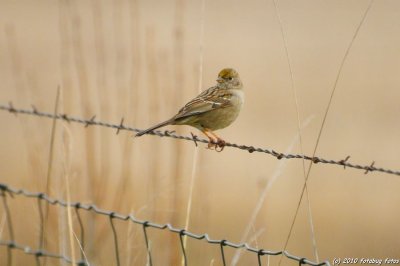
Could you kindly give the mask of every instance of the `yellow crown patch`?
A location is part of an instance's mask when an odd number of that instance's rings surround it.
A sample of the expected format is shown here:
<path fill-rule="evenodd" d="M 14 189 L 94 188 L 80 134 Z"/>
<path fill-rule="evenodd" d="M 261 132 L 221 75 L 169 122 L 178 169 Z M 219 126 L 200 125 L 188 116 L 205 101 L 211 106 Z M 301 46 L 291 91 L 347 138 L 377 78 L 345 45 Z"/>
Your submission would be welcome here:
<path fill-rule="evenodd" d="M 222 78 L 237 77 L 238 75 L 238 74 L 235 69 L 230 68 L 226 68 L 222 70 L 221 70 L 218 75 L 218 76 Z"/>

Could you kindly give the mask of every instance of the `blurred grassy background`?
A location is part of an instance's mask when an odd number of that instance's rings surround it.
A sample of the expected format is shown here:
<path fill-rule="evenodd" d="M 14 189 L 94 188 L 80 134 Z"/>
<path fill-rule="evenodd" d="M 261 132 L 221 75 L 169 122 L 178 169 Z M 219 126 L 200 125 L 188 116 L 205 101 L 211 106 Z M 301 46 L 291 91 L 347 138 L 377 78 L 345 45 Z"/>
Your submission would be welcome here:
<path fill-rule="evenodd" d="M 206 1 L 203 14 L 201 1 L 149 1 L 131 0 L 54 1 L 0 0 L 0 103 L 11 101 L 16 107 L 29 108 L 33 104 L 40 110 L 51 112 L 54 108 L 57 86 L 61 88 L 59 112 L 86 118 L 96 114 L 96 119 L 118 123 L 123 116 L 125 125 L 144 128 L 170 117 L 188 100 L 197 94 L 200 78 L 204 89 L 214 84 L 218 71 L 224 67 L 234 67 L 240 72 L 245 87 L 246 101 L 239 119 L 230 127 L 218 133 L 227 141 L 285 151 L 296 138 L 298 121 L 284 45 L 273 1 Z M 303 184 L 303 169 L 301 160 L 279 161 L 270 156 L 227 148 L 220 154 L 188 142 L 150 136 L 134 139 L 131 134 L 122 131 L 118 136 L 110 129 L 58 122 L 55 137 L 50 193 L 52 197 L 66 198 L 66 180 L 68 180 L 71 200 L 92 203 L 106 209 L 133 214 L 140 218 L 185 228 L 188 200 L 193 199 L 188 230 L 235 242 L 245 241 L 260 248 L 278 250 L 283 248 Z M 374 160 L 377 166 L 399 169 L 400 149 L 400 74 L 400 3 L 395 0 L 381 0 L 374 3 L 352 47 L 342 72 L 316 155 L 337 160 L 351 155 L 350 161 L 368 165 Z M 338 257 L 395 257 L 400 254 L 399 223 L 400 177 L 330 166 L 316 163 L 312 168 L 308 184 L 312 214 L 320 260 Z M 303 150 L 305 154 L 312 154 L 332 88 L 343 56 L 368 4 L 365 0 L 337 1 L 295 1 L 283 0 L 278 2 L 293 70 L 294 84 L 297 91 L 301 124 L 310 121 L 302 130 Z M 0 182 L 35 191 L 46 191 L 52 120 L 0 112 Z M 111 265 L 115 263 L 112 234 L 108 219 L 82 214 L 86 230 L 86 254 L 91 265 Z M 39 219 L 36 200 L 14 199 L 10 201 L 17 241 L 37 248 L 39 230 Z M 146 251 L 141 227 L 116 220 L 122 265 L 145 265 Z M 181 262 L 178 236 L 149 229 L 154 265 L 177 265 Z M 294 254 L 314 259 L 306 201 L 303 202 L 287 249 Z M 50 207 L 47 250 L 70 254 L 65 209 Z M 187 250 L 190 265 L 221 265 L 219 247 L 188 239 Z M 243 252 L 237 265 L 251 265 L 257 262 L 256 255 Z M 34 257 L 18 254 L 13 265 L 29 265 L 34 263 Z M 268 191 L 265 201 L 260 202 L 261 193 L 279 170 L 279 176 Z M 168 127 L 182 134 L 198 133 L 194 128 Z M 263 207 L 253 222 L 249 219 L 258 203 Z M 0 248 L 0 264 L 6 260 L 6 248 Z M 226 247 L 227 261 L 231 261 L 235 251 Z M 297 141 L 290 152 L 302 153 Z M 247 226 L 252 227 L 249 237 L 242 238 Z M 194 180 L 193 194 L 189 194 L 192 176 Z M 78 231 L 77 220 L 73 215 L 74 229 Z M 60 264 L 57 260 L 49 260 L 48 265 Z M 283 265 L 297 265 L 284 259 Z M 6 228 L 0 238 L 7 239 Z M 2 222 L 6 215 L 2 209 Z"/>

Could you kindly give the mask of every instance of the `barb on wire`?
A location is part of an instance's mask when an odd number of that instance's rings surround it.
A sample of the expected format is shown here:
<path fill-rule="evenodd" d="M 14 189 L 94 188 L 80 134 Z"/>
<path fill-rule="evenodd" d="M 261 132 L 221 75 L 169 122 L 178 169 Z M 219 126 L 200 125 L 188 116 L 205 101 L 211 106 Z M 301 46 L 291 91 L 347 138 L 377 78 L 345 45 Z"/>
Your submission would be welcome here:
<path fill-rule="evenodd" d="M 79 202 L 74 203 L 52 198 L 44 193 L 31 192 L 23 189 L 12 188 L 5 184 L 0 184 L 0 192 L 4 199 L 5 192 L 11 195 L 22 196 L 32 198 L 49 203 L 49 204 L 64 207 L 71 207 L 95 213 L 96 214 L 109 217 L 114 235 L 115 246 L 117 259 L 117 264 L 119 264 L 118 248 L 115 228 L 113 222 L 114 219 L 125 221 L 130 221 L 136 224 L 142 225 L 148 254 L 148 264 L 152 266 L 151 248 L 147 230 L 149 228 L 163 230 L 168 230 L 173 233 L 177 234 L 181 238 L 187 236 L 193 239 L 200 240 L 206 239 L 207 243 L 219 245 L 221 250 L 221 258 L 225 266 L 225 257 L 224 248 L 227 247 L 238 249 L 242 248 L 250 252 L 255 253 L 259 257 L 266 255 L 270 255 L 277 256 L 282 255 L 289 259 L 308 265 L 317 266 L 321 266 L 323 265 L 330 266 L 330 262 L 326 261 L 319 263 L 313 262 L 302 257 L 295 256 L 285 251 L 270 251 L 268 250 L 255 248 L 246 243 L 234 243 L 227 240 L 219 240 L 211 239 L 208 234 L 196 234 L 183 229 L 176 228 L 169 224 L 158 224 L 150 221 L 138 219 L 131 214 L 127 215 L 102 209 L 93 204 L 83 204 Z M 0 240 L 0 245 L 8 246 L 9 250 L 14 249 L 18 249 L 22 250 L 26 253 L 41 257 L 41 256 L 58 258 L 71 263 L 72 261 L 70 258 L 63 255 L 51 253 L 40 249 L 38 250 L 33 250 L 32 248 L 17 244 L 13 238 L 9 241 Z M 182 244 L 185 261 L 187 263 L 186 252 Z M 81 261 L 77 263 L 80 265 L 86 265 L 85 261 Z M 261 265 L 261 259 L 259 259 L 259 265 Z"/>
<path fill-rule="evenodd" d="M 118 135 L 120 131 L 121 130 L 125 129 L 124 124 L 123 126 L 124 118 L 122 118 L 120 122 L 119 127 L 117 129 L 116 134 Z"/>
<path fill-rule="evenodd" d="M 89 119 L 85 125 L 85 127 L 88 127 L 89 125 L 93 125 L 95 122 L 94 123 L 96 116 L 97 115 L 93 115 L 90 119 L 90 121 Z"/>
<path fill-rule="evenodd" d="M 250 153 L 256 152 L 268 154 L 277 158 L 278 159 L 302 159 L 310 161 L 315 164 L 319 163 L 337 165 L 366 171 L 366 173 L 375 171 L 400 176 L 400 171 L 384 168 L 374 166 L 374 163 L 367 165 L 361 165 L 348 162 L 350 156 L 347 156 L 346 159 L 336 160 L 326 159 L 314 156 L 315 157 L 298 154 L 287 154 L 278 152 L 272 149 L 261 148 L 257 147 L 226 142 L 224 147 L 231 147 L 247 151 Z M 117 133 L 122 130 L 134 132 L 140 132 L 141 130 L 136 128 L 125 126 L 123 124 L 123 120 L 121 120 L 120 124 L 113 124 L 108 122 L 96 121 L 94 115 L 89 119 L 87 119 L 70 116 L 66 114 L 54 114 L 37 110 L 36 108 L 31 110 L 27 109 L 19 109 L 14 107 L 10 101 L 9 105 L 0 105 L 0 110 L 8 111 L 15 114 L 23 114 L 54 119 L 64 120 L 69 123 L 73 122 L 82 124 L 86 126 L 93 125 L 104 127 L 112 128 L 117 130 Z M 200 142 L 208 144 L 208 140 L 199 138 L 193 134 L 192 137 L 179 135 L 175 134 L 174 131 L 154 131 L 147 134 L 163 137 L 167 137 L 184 140 L 192 141 L 196 144 Z"/>

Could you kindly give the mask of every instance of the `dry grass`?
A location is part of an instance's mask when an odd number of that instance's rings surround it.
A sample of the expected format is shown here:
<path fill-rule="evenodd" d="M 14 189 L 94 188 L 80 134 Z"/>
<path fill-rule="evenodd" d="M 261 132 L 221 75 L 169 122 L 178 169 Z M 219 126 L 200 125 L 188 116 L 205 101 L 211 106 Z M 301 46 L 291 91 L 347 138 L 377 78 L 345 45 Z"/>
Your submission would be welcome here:
<path fill-rule="evenodd" d="M 219 69 L 228 66 L 238 68 L 245 85 L 246 100 L 242 114 L 234 125 L 220 132 L 228 141 L 267 147 L 282 151 L 287 148 L 309 117 L 315 117 L 301 132 L 302 145 L 295 141 L 292 152 L 312 154 L 341 60 L 367 5 L 363 0 L 341 3 L 277 1 L 281 19 L 276 16 L 275 1 L 230 2 L 206 1 L 94 1 L 43 1 L 40 5 L 4 0 L 0 2 L 0 102 L 11 101 L 17 106 L 28 107 L 32 104 L 41 110 L 53 111 L 58 85 L 63 93 L 58 106 L 60 112 L 86 117 L 96 114 L 96 119 L 118 123 L 123 116 L 125 124 L 143 128 L 167 118 L 201 89 L 212 85 Z M 11 115 L 1 111 L 0 182 L 34 191 L 47 191 L 53 197 L 96 204 L 101 207 L 161 223 L 168 223 L 198 233 L 208 233 L 214 238 L 228 239 L 235 242 L 246 241 L 265 249 L 281 249 L 285 241 L 304 181 L 304 164 L 300 161 L 278 161 L 263 154 L 249 154 L 232 148 L 218 154 L 186 142 L 148 136 L 136 139 L 126 132 L 118 134 L 108 129 L 63 123 L 54 128 L 51 120 Z M 317 155 L 335 159 L 351 155 L 350 159 L 367 165 L 373 160 L 380 166 L 398 169 L 400 127 L 398 120 L 400 41 L 397 32 L 400 25 L 399 3 L 395 1 L 377 1 L 355 40 L 343 69 L 320 140 Z M 335 257 L 396 257 L 400 242 L 396 236 L 400 219 L 396 205 L 400 198 L 397 192 L 400 182 L 399 178 L 375 173 L 365 175 L 359 171 L 317 164 L 313 168 L 308 186 L 319 257 L 326 260 Z M 46 223 L 46 249 L 80 259 L 82 248 L 86 259 L 91 265 L 115 265 L 114 241 L 109 219 L 81 211 L 86 241 L 79 243 L 80 230 L 78 218 L 72 210 L 50 206 Z M 40 218 L 37 201 L 8 197 L 17 242 L 37 248 L 40 243 Z M 141 226 L 115 220 L 121 265 L 146 265 L 148 259 Z M 180 243 L 176 234 L 148 229 L 154 265 L 181 265 Z M 307 205 L 302 204 L 287 249 L 293 253 L 310 258 L 315 257 L 311 238 Z M 219 247 L 187 238 L 185 243 L 190 265 L 221 265 Z M 226 248 L 227 261 L 239 265 L 256 264 L 256 256 Z M 0 239 L 8 239 L 6 217 L 0 208 Z M 35 262 L 29 255 L 17 255 L 13 265 L 29 265 Z M 0 248 L 0 265 L 7 259 L 5 248 Z M 290 53 L 291 75 L 288 75 L 286 46 Z M 170 127 L 186 135 L 195 129 Z M 269 266 L 277 264 L 278 258 L 268 257 Z M 58 264 L 57 260 L 47 259 L 46 265 Z M 281 25 L 285 29 L 283 41 Z M 285 260 L 282 265 L 292 265 Z"/>

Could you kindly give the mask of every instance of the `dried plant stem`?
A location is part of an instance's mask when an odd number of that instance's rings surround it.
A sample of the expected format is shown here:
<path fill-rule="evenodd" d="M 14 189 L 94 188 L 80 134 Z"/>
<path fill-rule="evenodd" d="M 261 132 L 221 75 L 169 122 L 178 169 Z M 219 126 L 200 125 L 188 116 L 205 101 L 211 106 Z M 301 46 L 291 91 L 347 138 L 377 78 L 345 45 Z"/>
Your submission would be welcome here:
<path fill-rule="evenodd" d="M 193 156 L 191 176 L 189 188 L 189 192 L 188 201 L 186 212 L 185 227 L 186 231 L 189 228 L 193 197 L 193 193 L 197 171 L 197 167 L 199 155 L 199 150 L 196 144 L 193 152 Z M 200 31 L 200 38 L 199 61 L 199 71 L 198 90 L 199 94 L 202 90 L 203 65 L 204 57 L 204 38 L 205 16 L 205 0 L 202 0 L 201 5 Z M 183 247 L 186 251 L 187 247 L 187 238 L 188 237 L 184 236 L 183 241 Z M 182 262 L 181 260 L 182 265 L 186 265 L 187 263 L 182 255 Z"/>
<path fill-rule="evenodd" d="M 372 5 L 373 1 L 374 0 L 370 0 L 370 1 L 352 37 L 341 62 L 336 77 L 330 96 L 328 104 L 325 111 L 324 116 L 318 135 L 315 146 L 314 145 L 313 157 L 315 156 L 325 124 L 332 102 L 335 91 L 336 91 L 337 85 L 341 75 L 343 67 L 345 63 L 349 53 L 358 34 L 360 29 L 363 24 Z M 313 164 L 310 164 L 307 172 L 306 177 L 301 193 L 292 223 L 285 243 L 283 250 L 286 250 L 293 228 L 298 214 L 299 210 L 304 194 L 312 167 Z M 280 266 L 282 258 L 281 256 L 279 263 Z"/>
<path fill-rule="evenodd" d="M 54 147 L 56 132 L 57 119 L 53 119 L 52 124 L 50 141 L 48 161 L 47 165 L 46 184 L 46 194 L 50 194 L 51 182 L 52 171 L 53 165 L 54 151 Z M 44 221 L 43 219 L 42 227 L 40 230 L 41 233 L 39 247 L 42 249 L 46 249 L 47 242 L 46 235 L 46 229 L 49 217 L 49 203 L 46 203 L 45 206 Z M 57 88 L 54 110 L 54 111 L 55 116 L 58 112 L 58 109 L 60 100 L 60 87 Z M 46 259 L 43 260 L 43 265 L 46 265 Z"/>
<path fill-rule="evenodd" d="M 292 93 L 293 91 L 293 96 L 295 103 L 297 118 L 297 130 L 299 135 L 300 153 L 304 154 L 302 138 L 300 122 L 301 124 L 301 118 L 298 101 L 297 90 L 294 83 L 294 78 L 290 56 L 286 37 L 282 21 L 277 2 L 277 0 L 273 0 L 273 2 L 280 27 L 280 31 L 282 36 L 282 38 L 284 45 L 287 62 L 290 76 L 291 87 Z M 306 180 L 307 178 L 306 173 L 305 160 L 306 159 L 302 158 L 302 164 L 304 181 L 304 185 L 306 194 L 306 198 L 308 210 L 308 219 L 310 224 L 310 228 L 313 247 L 315 260 L 319 262 L 318 250 L 316 241 L 314 225 L 312 215 L 310 199 Z"/>
<path fill-rule="evenodd" d="M 254 224 L 257 217 L 265 201 L 267 195 L 270 189 L 276 180 L 281 174 L 287 162 L 288 161 L 280 161 L 274 172 L 266 185 L 263 189 L 255 207 L 252 213 L 242 236 L 240 242 L 245 242 L 248 238 L 253 224 Z M 232 259 L 231 265 L 237 265 L 240 258 L 240 256 L 243 251 L 242 249 L 237 249 Z M 297 134 L 293 138 L 289 146 L 287 147 L 286 152 L 290 152 L 294 148 L 295 144 L 299 141 L 299 135 Z M 313 117 L 309 117 L 303 124 L 303 128 L 309 125 Z"/>
<path fill-rule="evenodd" d="M 74 244 L 74 236 L 75 234 L 73 230 L 72 216 L 70 202 L 71 204 L 70 189 L 69 177 L 68 173 L 64 173 L 65 185 L 66 189 L 67 205 L 68 203 L 67 210 L 67 216 L 69 235 L 69 239 L 71 254 L 72 264 L 76 263 L 76 258 Z"/>

